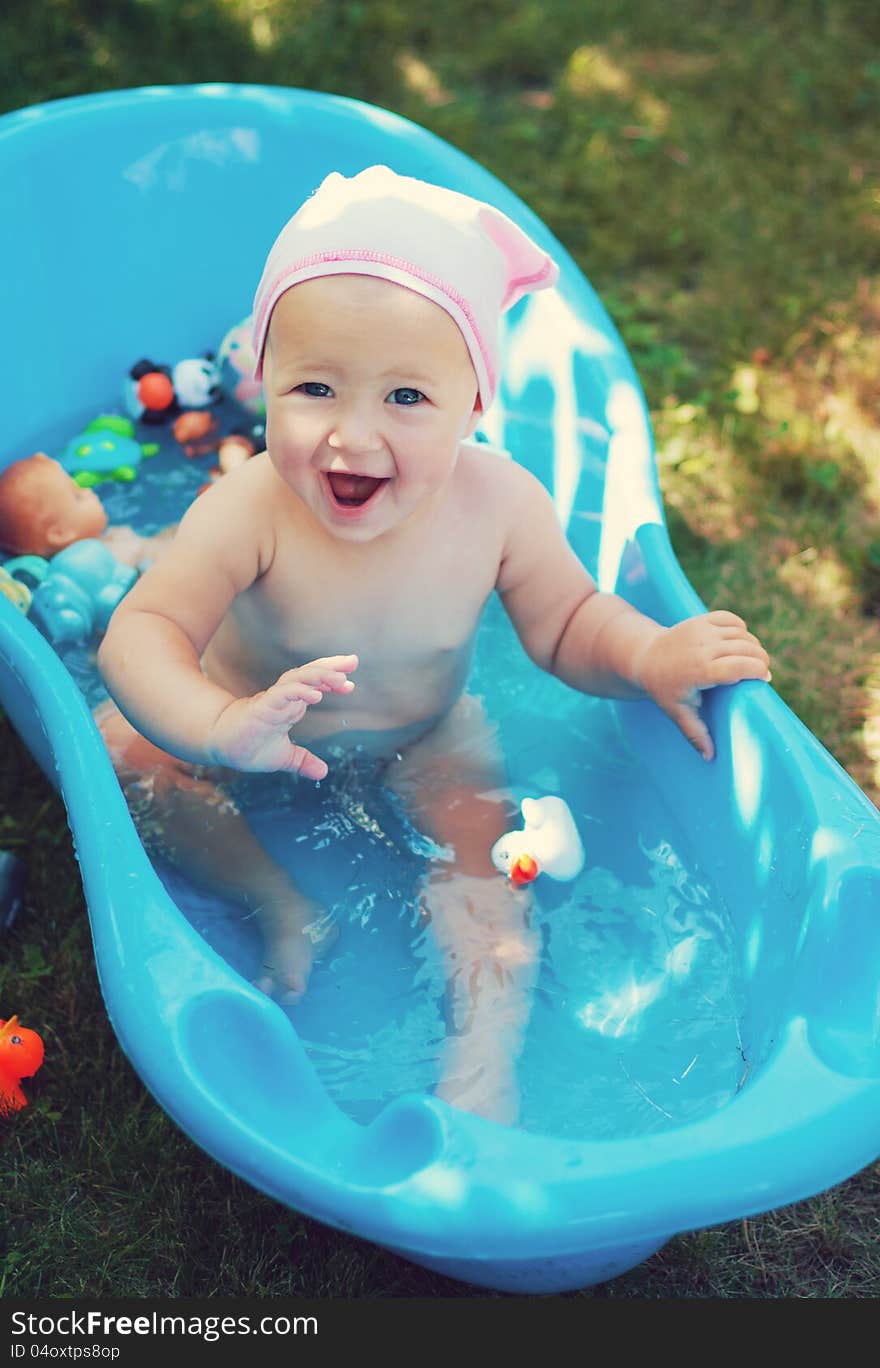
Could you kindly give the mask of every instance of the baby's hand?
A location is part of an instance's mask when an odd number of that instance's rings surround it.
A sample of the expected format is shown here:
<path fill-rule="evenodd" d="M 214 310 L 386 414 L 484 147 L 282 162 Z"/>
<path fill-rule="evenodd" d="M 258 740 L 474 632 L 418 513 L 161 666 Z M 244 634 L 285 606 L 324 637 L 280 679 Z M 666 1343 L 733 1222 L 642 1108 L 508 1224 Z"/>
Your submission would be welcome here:
<path fill-rule="evenodd" d="M 350 693 L 356 686 L 346 676 L 358 666 L 357 655 L 341 655 L 317 660 L 287 671 L 268 689 L 251 697 L 239 699 L 228 705 L 216 720 L 207 741 L 211 761 L 244 771 L 290 771 L 311 779 L 323 779 L 329 770 L 327 764 L 290 738 L 289 730 L 303 718 L 308 707 L 320 702 L 325 692 Z"/>
<path fill-rule="evenodd" d="M 635 671 L 638 683 L 680 728 L 686 737 L 707 761 L 714 757 L 714 747 L 709 731 L 698 712 L 700 690 L 747 679 L 770 681 L 769 657 L 757 638 L 749 632 L 744 621 L 732 613 L 721 610 L 684 621 L 664 631 L 652 640 L 639 659 Z"/>

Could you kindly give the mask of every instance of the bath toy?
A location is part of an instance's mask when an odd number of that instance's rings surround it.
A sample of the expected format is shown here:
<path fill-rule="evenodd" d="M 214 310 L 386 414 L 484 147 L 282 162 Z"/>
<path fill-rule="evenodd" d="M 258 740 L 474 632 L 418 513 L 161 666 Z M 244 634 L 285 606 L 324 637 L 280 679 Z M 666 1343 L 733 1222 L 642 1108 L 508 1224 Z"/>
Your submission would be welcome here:
<path fill-rule="evenodd" d="M 41 451 L 29 457 L 12 461 L 0 474 L 0 546 L 11 552 L 48 557 L 81 537 L 100 536 L 107 527 L 108 517 L 99 497 L 93 490 L 83 490 L 59 463 Z"/>
<path fill-rule="evenodd" d="M 254 440 L 245 434 L 239 433 L 232 433 L 222 439 L 218 449 L 219 466 L 222 473 L 226 473 L 242 464 L 256 453 L 257 447 Z"/>
<path fill-rule="evenodd" d="M 200 409 L 215 403 L 223 396 L 219 372 L 212 353 L 206 351 L 201 357 L 184 359 L 173 366 L 157 363 L 145 358 L 130 368 L 123 387 L 123 400 L 127 413 L 133 418 L 148 424 L 162 423 L 179 414 L 182 409 Z"/>
<path fill-rule="evenodd" d="M 228 391 L 239 405 L 260 417 L 265 417 L 265 405 L 261 383 L 253 378 L 256 362 L 251 341 L 252 319 L 249 315 L 246 319 L 230 328 L 224 337 L 219 348 L 217 361 L 222 381 Z"/>
<path fill-rule="evenodd" d="M 251 458 L 257 452 L 257 446 L 251 438 L 241 433 L 232 433 L 221 439 L 218 449 L 218 465 L 208 470 L 208 480 L 198 490 L 199 495 L 209 488 L 216 483 L 222 476 Z M 261 442 L 264 436 L 264 429 L 258 423 L 251 431 L 260 434 Z"/>
<path fill-rule="evenodd" d="M 123 387 L 123 401 L 127 412 L 134 418 L 146 423 L 160 423 L 179 412 L 179 408 L 169 367 L 155 363 L 147 359 L 143 359 L 134 364 L 129 371 Z"/>
<path fill-rule="evenodd" d="M 4 566 L 0 566 L 0 592 L 21 611 L 26 614 L 29 610 L 32 598 L 31 592 L 27 585 L 14 578 Z"/>
<path fill-rule="evenodd" d="M 136 572 L 153 561 L 173 534 L 173 527 L 147 538 L 126 525 L 108 526 L 108 515 L 94 489 L 82 489 L 58 462 L 39 452 L 30 457 L 12 463 L 0 475 L 0 544 L 22 553 L 0 566 L 0 592 L 24 612 L 34 610 L 34 618 L 53 641 L 77 639 L 105 626 L 111 610 L 132 582 Z M 129 425 L 127 419 L 114 419 L 121 426 Z"/>
<path fill-rule="evenodd" d="M 35 583 L 30 604 L 30 618 L 54 644 L 85 639 L 96 633 L 103 632 L 115 607 L 137 578 L 138 572 L 134 567 L 121 563 L 100 540 L 86 538 L 72 543 L 49 561 L 39 556 L 21 556 L 6 562 L 4 569 L 11 576 L 25 582 L 29 578 Z"/>
<path fill-rule="evenodd" d="M 142 459 L 155 455 L 158 451 L 157 444 L 142 444 L 134 437 L 134 427 L 129 421 L 117 415 L 103 415 L 90 422 L 82 432 L 68 442 L 58 460 L 80 487 L 88 488 L 104 482 L 117 481 L 128 482 L 134 479 Z"/>
<path fill-rule="evenodd" d="M 27 876 L 27 870 L 25 864 L 9 851 L 2 850 L 0 854 L 0 931 L 7 931 L 12 927 L 17 919 L 23 900 Z"/>
<path fill-rule="evenodd" d="M 392 1068 L 430 994 L 414 967 L 401 858 L 358 832 L 348 861 L 341 840 L 290 842 L 289 824 L 258 829 L 292 852 L 316 896 L 349 912 L 337 957 L 316 970 L 303 1003 L 289 1012 L 252 988 L 253 945 L 247 924 L 191 925 L 185 888 L 164 885 L 142 845 L 88 707 L 69 672 L 30 622 L 0 595 L 0 700 L 42 767 L 62 789 L 84 878 L 101 989 L 122 1048 L 152 1094 L 194 1143 L 275 1200 L 465 1282 L 522 1293 L 559 1291 L 609 1279 L 649 1257 L 673 1235 L 796 1202 L 865 1168 L 880 1153 L 880 1043 L 876 1025 L 880 964 L 880 815 L 811 734 L 764 683 L 711 690 L 703 703 L 718 755 L 705 765 L 653 704 L 585 700 L 542 674 L 511 644 L 501 610 L 491 599 L 475 659 L 474 687 L 484 695 L 517 791 L 562 793 L 591 831 L 589 880 L 545 889 L 567 895 L 548 922 L 560 936 L 560 979 L 545 976 L 519 1067 L 525 1109 L 521 1126 L 498 1127 L 433 1097 L 430 1071 L 397 1080 Z M 492 201 L 532 233 L 562 265 L 559 286 L 508 314 L 500 397 L 484 420 L 489 435 L 549 486 L 574 549 L 601 582 L 666 624 L 705 610 L 674 557 L 664 521 L 647 411 L 626 349 L 577 265 L 529 209 L 500 182 L 455 149 L 393 114 L 327 94 L 225 85 L 108 92 L 0 117 L 0 185 L 27 183 L 13 214 L 0 215 L 0 261 L 21 263 L 2 285 L 17 337 L 4 362 L 3 460 L 33 448 L 34 414 L 50 433 L 85 403 L 105 404 L 104 375 L 122 372 L 152 334 L 181 356 L 248 298 L 272 233 L 331 168 L 350 174 L 377 161 Z M 601 1037 L 588 1012 L 590 974 L 617 991 L 602 941 L 619 891 L 628 912 L 613 923 L 627 1003 L 642 1000 L 635 972 L 658 901 L 685 926 L 698 910 L 686 896 L 699 883 L 715 920 L 697 943 L 696 964 L 715 945 L 732 977 L 725 1036 L 694 1063 L 688 1036 L 698 1004 L 658 1039 L 651 1007 L 631 1034 Z M 332 1040 L 362 1070 L 348 1094 L 321 1061 Z M 362 936 L 357 884 L 376 893 L 376 907 Z M 653 1085 L 666 1061 L 668 1086 L 658 1104 Z M 145 173 L 131 176 L 133 146 Z"/>
<path fill-rule="evenodd" d="M 205 410 L 187 410 L 174 420 L 172 429 L 173 435 L 182 447 L 185 455 L 190 458 L 198 457 L 209 454 L 217 449 L 220 442 L 219 429 L 215 418 Z"/>
<path fill-rule="evenodd" d="M 177 400 L 181 407 L 193 409 L 206 407 L 219 401 L 223 394 L 219 371 L 213 353 L 205 352 L 201 357 L 182 360 L 172 368 L 171 376 Z"/>
<path fill-rule="evenodd" d="M 0 1019 L 0 1116 L 6 1116 L 27 1106 L 27 1099 L 19 1085 L 21 1079 L 33 1076 L 42 1065 L 44 1057 L 43 1043 L 37 1032 L 20 1026 L 16 1015 L 7 1020 Z"/>
<path fill-rule="evenodd" d="M 531 882 L 542 872 L 554 880 L 565 881 L 576 878 L 583 868 L 585 858 L 582 843 L 569 808 L 563 799 L 552 795 L 538 799 L 524 798 L 521 805 L 524 828 L 504 835 L 492 846 L 491 859 L 497 870 L 508 875 L 513 883 L 519 885 Z"/>

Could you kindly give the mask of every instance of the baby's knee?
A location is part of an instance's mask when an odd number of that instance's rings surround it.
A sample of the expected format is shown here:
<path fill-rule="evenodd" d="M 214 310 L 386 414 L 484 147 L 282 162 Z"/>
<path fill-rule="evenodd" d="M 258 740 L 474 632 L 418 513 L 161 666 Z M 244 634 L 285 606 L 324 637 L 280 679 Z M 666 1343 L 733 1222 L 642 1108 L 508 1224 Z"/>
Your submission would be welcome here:
<path fill-rule="evenodd" d="M 122 714 L 109 698 L 95 709 L 94 716 L 121 786 L 127 797 L 140 796 L 148 789 L 150 798 L 165 796 L 179 789 L 197 786 L 199 782 L 193 767 L 167 753 L 140 734 Z"/>
<path fill-rule="evenodd" d="M 94 717 L 117 774 L 128 772 L 136 773 L 145 772 L 155 767 L 155 760 L 151 753 L 164 754 L 136 731 L 111 700 L 107 699 L 94 710 Z"/>

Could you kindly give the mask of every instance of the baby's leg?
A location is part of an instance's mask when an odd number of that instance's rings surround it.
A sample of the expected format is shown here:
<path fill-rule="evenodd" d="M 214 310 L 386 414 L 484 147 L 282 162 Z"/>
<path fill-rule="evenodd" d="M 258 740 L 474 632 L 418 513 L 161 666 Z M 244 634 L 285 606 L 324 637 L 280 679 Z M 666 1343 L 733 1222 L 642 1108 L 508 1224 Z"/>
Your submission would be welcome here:
<path fill-rule="evenodd" d="M 529 1018 L 538 958 L 535 934 L 529 929 L 530 891 L 514 888 L 491 865 L 490 850 L 495 841 L 516 824 L 516 810 L 507 792 L 500 748 L 477 698 L 464 697 L 438 727 L 389 766 L 385 782 L 402 797 L 415 824 L 441 846 L 448 847 L 453 858 L 432 865 L 424 878 L 423 899 L 445 967 L 450 998 L 451 1033 L 447 1040 L 438 1095 L 456 1105 L 504 1123 L 516 1121 L 519 1102 L 515 1068 Z"/>
<path fill-rule="evenodd" d="M 138 733 L 108 699 L 94 714 L 145 844 L 173 864 L 206 891 L 243 904 L 255 915 L 264 941 L 263 970 L 256 983 L 264 992 L 277 992 L 284 1001 L 295 1001 L 305 990 L 316 948 L 307 928 L 319 923 L 322 910 L 299 891 L 285 871 L 266 851 L 222 786 L 223 769 L 198 769 L 167 754 Z"/>

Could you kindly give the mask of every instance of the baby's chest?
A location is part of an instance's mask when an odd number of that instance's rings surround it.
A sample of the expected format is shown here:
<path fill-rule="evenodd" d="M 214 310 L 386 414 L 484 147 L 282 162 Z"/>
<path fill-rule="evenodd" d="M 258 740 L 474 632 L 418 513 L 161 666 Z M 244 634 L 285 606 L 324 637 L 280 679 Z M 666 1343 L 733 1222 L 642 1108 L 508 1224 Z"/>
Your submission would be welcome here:
<path fill-rule="evenodd" d="M 307 659 L 349 651 L 405 661 L 459 651 L 470 641 L 495 582 L 497 567 L 487 555 L 462 548 L 458 555 L 433 557 L 421 561 L 416 555 L 395 566 L 360 566 L 355 574 L 350 567 L 326 565 L 308 567 L 297 564 L 274 575 L 261 585 L 264 609 L 272 619 L 272 633 L 281 649 Z"/>

